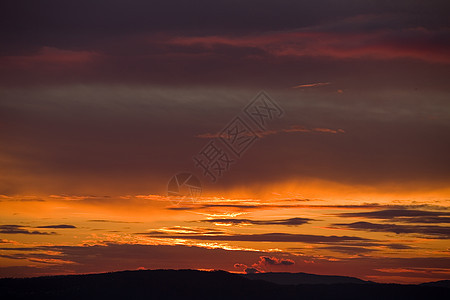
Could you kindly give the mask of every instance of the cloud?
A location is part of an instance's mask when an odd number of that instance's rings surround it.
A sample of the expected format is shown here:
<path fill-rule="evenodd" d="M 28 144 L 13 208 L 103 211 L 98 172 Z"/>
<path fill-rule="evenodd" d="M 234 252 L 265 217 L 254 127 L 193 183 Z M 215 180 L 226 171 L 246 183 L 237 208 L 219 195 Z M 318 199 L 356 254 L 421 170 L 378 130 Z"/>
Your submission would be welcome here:
<path fill-rule="evenodd" d="M 321 247 L 318 249 L 323 249 L 330 250 L 336 252 L 343 253 L 351 255 L 368 253 L 376 251 L 380 251 L 385 249 L 404 250 L 415 249 L 415 248 L 406 244 L 394 243 L 370 242 L 342 242 L 338 244 L 333 244 L 326 246 Z M 293 251 L 300 251 L 305 249 L 303 248 L 288 248 L 288 250 Z"/>
<path fill-rule="evenodd" d="M 198 221 L 203 222 L 217 224 L 241 225 L 276 225 L 297 226 L 302 225 L 308 223 L 313 219 L 305 218 L 293 218 L 277 220 L 259 220 L 241 219 L 237 219 L 229 218 L 227 219 L 209 219 Z"/>
<path fill-rule="evenodd" d="M 137 222 L 121 221 L 114 220 L 100 219 L 96 219 L 92 220 L 88 220 L 88 222 L 105 223 L 143 223 L 141 222 Z"/>
<path fill-rule="evenodd" d="M 379 251 L 376 249 L 364 247 L 348 246 L 327 246 L 325 247 L 320 247 L 320 249 L 324 249 L 333 251 L 334 252 L 344 253 L 347 254 L 351 255 L 369 253 L 375 251 Z"/>
<path fill-rule="evenodd" d="M 321 133 L 330 133 L 334 134 L 341 133 L 345 133 L 344 129 L 338 129 L 322 128 L 318 127 L 309 129 L 304 126 L 297 125 L 293 125 L 288 128 L 275 130 L 276 129 L 262 131 L 258 131 L 254 132 L 260 137 L 263 137 L 276 134 L 285 133 L 312 133 L 316 132 Z M 213 138 L 226 137 L 226 134 L 222 134 L 218 133 L 214 134 L 210 133 L 206 133 L 202 134 L 198 134 L 194 137 L 201 138 L 205 138 L 209 139 Z"/>
<path fill-rule="evenodd" d="M 265 265 L 283 265 L 287 266 L 295 264 L 295 263 L 293 260 L 289 259 L 282 259 L 284 258 L 279 259 L 275 257 L 263 256 L 261 256 L 258 265 L 262 266 Z"/>
<path fill-rule="evenodd" d="M 251 274 L 260 273 L 260 271 L 258 269 L 250 267 L 246 267 L 248 268 L 244 268 L 246 269 L 244 270 L 246 274 Z"/>
<path fill-rule="evenodd" d="M 430 225 L 408 225 L 386 224 L 378 224 L 367 222 L 355 222 L 350 224 L 343 223 L 339 223 L 333 224 L 333 226 L 344 227 L 356 230 L 370 231 L 375 232 L 389 232 L 399 234 L 417 234 L 425 238 L 450 239 L 450 227 L 446 227 Z"/>
<path fill-rule="evenodd" d="M 253 234 L 242 234 L 220 235 L 193 235 L 189 234 L 179 235 L 162 235 L 160 236 L 156 234 L 142 233 L 144 235 L 161 238 L 172 239 L 188 239 L 199 240 L 222 241 L 236 241 L 259 242 L 298 242 L 315 244 L 328 243 L 354 242 L 363 241 L 370 241 L 370 239 L 352 236 L 329 236 L 317 235 L 299 234 L 277 233 Z"/>
<path fill-rule="evenodd" d="M 33 196 L 16 197 L 4 195 L 0 195 L 0 202 L 4 201 L 17 202 L 44 202 L 45 200 L 39 197 Z"/>
<path fill-rule="evenodd" d="M 53 225 L 39 226 L 35 228 L 46 228 L 63 229 L 68 229 L 77 228 L 77 227 L 73 225 L 62 224 L 60 225 Z"/>
<path fill-rule="evenodd" d="M 337 129 L 337 130 L 326 128 L 314 128 L 313 131 L 325 133 L 334 133 L 332 134 L 340 133 L 344 133 L 346 132 L 342 129 Z"/>
<path fill-rule="evenodd" d="M 390 244 L 387 244 L 386 246 L 391 249 L 401 250 L 408 249 L 414 249 L 414 247 L 404 244 L 394 243 Z"/>
<path fill-rule="evenodd" d="M 233 266 L 238 269 L 243 269 L 245 273 L 250 274 L 266 272 L 265 271 L 269 267 L 273 266 L 277 266 L 282 267 L 291 266 L 295 264 L 295 261 L 291 259 L 273 257 L 269 256 L 260 256 L 259 261 L 251 265 L 251 267 L 246 265 L 246 264 L 237 263 Z"/>
<path fill-rule="evenodd" d="M 320 205 L 314 204 L 312 205 L 304 204 L 237 204 L 215 203 L 211 204 L 195 203 L 189 206 L 185 206 L 167 207 L 168 210 L 203 210 L 221 208 L 225 208 L 234 209 L 242 211 L 257 210 L 288 208 L 301 208 L 324 209 L 341 209 L 345 210 L 364 209 L 372 209 L 376 208 L 380 209 L 384 208 L 399 209 L 404 210 L 418 208 L 448 210 L 449 208 L 442 206 L 426 204 L 417 204 L 403 205 L 389 204 L 367 203 L 362 204 L 340 205 Z"/>
<path fill-rule="evenodd" d="M 251 274 L 260 273 L 260 270 L 256 269 L 258 268 L 248 267 L 248 266 L 244 264 L 236 263 L 235 265 L 234 263 L 234 268 L 238 269 L 242 269 L 246 274 Z"/>
<path fill-rule="evenodd" d="M 281 57 L 309 57 L 320 56 L 341 59 L 349 58 L 358 59 L 364 58 L 375 59 L 382 59 L 411 58 L 435 62 L 450 63 L 450 59 L 445 51 L 449 46 L 444 42 L 431 42 L 434 38 L 444 35 L 448 30 L 435 31 L 424 29 L 410 28 L 393 31 L 384 29 L 376 32 L 369 31 L 364 33 L 324 31 L 312 28 L 306 28 L 298 31 L 282 32 L 272 32 L 257 36 L 247 37 L 224 37 L 212 36 L 190 37 L 181 37 L 173 39 L 172 43 L 186 46 L 201 45 L 210 49 L 217 45 L 226 45 L 236 47 L 253 47 L 261 49 L 270 56 Z M 329 83 L 318 83 L 294 86 L 300 88 L 329 85 Z M 435 54 L 435 58 L 426 58 L 431 54 Z"/>
<path fill-rule="evenodd" d="M 0 233 L 3 234 L 18 234 L 37 235 L 52 235 L 57 234 L 54 232 L 43 232 L 34 230 L 32 231 L 27 229 L 26 230 L 24 226 L 18 225 L 0 225 Z"/>
<path fill-rule="evenodd" d="M 317 87 L 326 86 L 332 84 L 328 82 L 320 82 L 318 83 L 312 83 L 306 84 L 302 84 L 292 87 L 293 88 L 302 88 Z"/>
<path fill-rule="evenodd" d="M 450 223 L 450 213 L 448 212 L 438 211 L 413 210 L 399 209 L 391 209 L 389 210 L 382 210 L 369 212 L 349 213 L 345 213 L 337 214 L 341 217 L 356 217 L 363 218 L 376 219 L 389 220 L 397 222 L 414 223 Z"/>
<path fill-rule="evenodd" d="M 171 234 L 208 234 L 206 235 L 222 234 L 227 233 L 223 230 L 198 227 L 174 226 L 172 227 L 159 228 L 158 230 L 152 230 L 146 233 L 147 234 L 164 234 L 162 235 Z"/>

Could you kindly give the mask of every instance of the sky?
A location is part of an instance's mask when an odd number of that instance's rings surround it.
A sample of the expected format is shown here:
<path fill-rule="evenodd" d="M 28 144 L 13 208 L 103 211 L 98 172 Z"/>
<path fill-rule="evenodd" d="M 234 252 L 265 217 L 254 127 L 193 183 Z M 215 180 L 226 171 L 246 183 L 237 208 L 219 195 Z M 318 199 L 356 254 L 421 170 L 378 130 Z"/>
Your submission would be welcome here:
<path fill-rule="evenodd" d="M 219 269 L 237 273 L 272 272 L 298 272 L 351 276 L 379 282 L 414 283 L 450 279 L 450 83 L 450 30 L 448 1 L 299 0 L 191 1 L 66 1 L 3 1 L 0 5 L 0 269 L 0 277 L 25 277 L 55 274 L 73 274 L 142 269 Z M 175 175 L 180 185 L 189 175 L 202 190 L 181 186 L 184 197 L 171 194 L 171 180 Z"/>

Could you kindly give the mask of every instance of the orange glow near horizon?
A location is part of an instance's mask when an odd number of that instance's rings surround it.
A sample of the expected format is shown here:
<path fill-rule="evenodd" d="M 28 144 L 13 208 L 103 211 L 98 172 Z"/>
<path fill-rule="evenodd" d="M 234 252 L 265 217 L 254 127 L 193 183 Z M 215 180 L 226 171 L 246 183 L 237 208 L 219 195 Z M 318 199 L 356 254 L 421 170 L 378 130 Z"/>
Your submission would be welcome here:
<path fill-rule="evenodd" d="M 21 266 L 39 267 L 43 275 L 48 266 L 58 266 L 56 273 L 65 274 L 78 273 L 73 267 L 81 262 L 71 260 L 70 255 L 59 253 L 51 248 L 64 246 L 85 248 L 112 245 L 162 245 L 178 247 L 184 246 L 208 249 L 219 249 L 242 253 L 242 261 L 235 261 L 223 269 L 239 273 L 232 264 L 239 263 L 249 266 L 253 264 L 246 259 L 245 252 L 262 256 L 266 253 L 276 258 L 287 257 L 296 263 L 287 267 L 256 265 L 262 271 L 309 271 L 320 274 L 333 274 L 334 265 L 346 261 L 349 267 L 344 271 L 346 275 L 381 282 L 415 283 L 446 278 L 450 270 L 444 266 L 440 269 L 429 269 L 396 262 L 407 259 L 415 260 L 449 256 L 448 245 L 444 239 L 419 234 L 397 233 L 386 231 L 361 231 L 332 224 L 361 222 L 386 223 L 386 220 L 368 219 L 363 216 L 343 217 L 342 213 L 361 213 L 394 209 L 409 205 L 413 210 L 432 211 L 446 211 L 448 207 L 447 189 L 382 193 L 375 189 L 347 186 L 318 181 L 312 183 L 296 184 L 292 182 L 266 187 L 251 195 L 248 188 L 229 190 L 226 196 L 207 196 L 174 205 L 166 195 L 128 195 L 106 198 L 79 195 L 17 196 L 1 196 L 0 207 L 3 224 L 17 224 L 28 233 L 7 235 L 7 228 L 2 230 L 2 252 L 22 257 Z M 36 257 L 23 256 L 23 252 L 13 249 L 18 248 L 34 248 L 45 247 L 50 249 L 45 252 L 47 257 L 39 258 L 42 249 L 30 250 Z M 300 217 L 308 221 L 303 224 L 281 225 L 275 223 Z M 18 266 L 18 260 L 5 257 L 1 258 L 3 266 Z M 366 275 L 359 272 L 358 260 L 373 270 Z M 267 236 L 275 232 L 290 236 L 284 240 Z M 70 224 L 74 228 L 57 228 L 58 224 Z M 98 271 L 111 270 L 106 266 L 99 266 Z M 393 261 L 383 266 L 382 261 L 388 258 Z M 402 226 L 410 223 L 395 223 Z M 54 274 L 50 267 L 47 272 Z M 41 232 L 36 235 L 29 232 Z"/>

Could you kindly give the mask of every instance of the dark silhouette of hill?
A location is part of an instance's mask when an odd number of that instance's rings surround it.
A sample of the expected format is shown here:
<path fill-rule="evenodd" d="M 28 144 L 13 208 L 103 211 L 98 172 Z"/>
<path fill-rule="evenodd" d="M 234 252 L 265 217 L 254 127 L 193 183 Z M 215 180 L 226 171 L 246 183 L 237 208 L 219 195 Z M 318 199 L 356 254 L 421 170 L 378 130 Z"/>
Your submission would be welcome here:
<path fill-rule="evenodd" d="M 0 279 L 0 294 L 2 299 L 306 299 L 310 300 L 337 299 L 449 299 L 450 289 L 445 287 L 414 285 L 382 284 L 370 283 L 310 284 L 288 285 L 281 285 L 261 280 L 252 280 L 240 275 L 219 271 L 210 272 L 191 270 L 145 270 L 141 271 L 127 271 L 101 274 L 54 276 L 18 279 Z"/>
<path fill-rule="evenodd" d="M 303 273 L 295 273 L 273 272 L 268 272 L 266 273 L 261 273 L 247 274 L 243 276 L 249 279 L 256 280 L 262 280 L 278 284 L 285 285 L 310 284 L 333 284 L 350 283 L 361 284 L 370 283 L 369 281 L 365 281 L 357 278 L 344 276 L 317 275 L 313 274 Z"/>
<path fill-rule="evenodd" d="M 430 282 L 420 284 L 423 286 L 430 286 L 441 287 L 445 287 L 450 288 L 450 280 L 440 280 L 442 281 Z"/>

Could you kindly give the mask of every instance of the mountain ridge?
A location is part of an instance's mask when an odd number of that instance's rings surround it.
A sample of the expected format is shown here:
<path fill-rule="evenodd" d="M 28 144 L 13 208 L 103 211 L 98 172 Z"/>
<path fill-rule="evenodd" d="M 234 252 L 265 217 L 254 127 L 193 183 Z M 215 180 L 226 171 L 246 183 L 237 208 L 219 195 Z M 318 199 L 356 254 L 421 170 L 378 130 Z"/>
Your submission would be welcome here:
<path fill-rule="evenodd" d="M 259 273 L 247 274 L 241 275 L 246 278 L 254 280 L 262 280 L 278 284 L 285 285 L 308 284 L 329 284 L 352 283 L 359 284 L 376 283 L 371 281 L 366 281 L 355 277 L 334 275 L 322 275 L 299 272 L 294 273 L 284 272 L 268 272 L 264 273 Z"/>
<path fill-rule="evenodd" d="M 223 271 L 175 270 L 137 270 L 95 274 L 50 276 L 26 278 L 6 278 L 0 279 L 0 293 L 3 299 L 120 299 L 128 298 L 133 299 L 249 299 L 370 299 L 447 299 L 450 295 L 450 289 L 442 286 L 410 285 L 372 283 L 346 283 L 282 285 L 258 279 L 254 280 L 247 278 L 242 274 L 236 274 Z"/>

